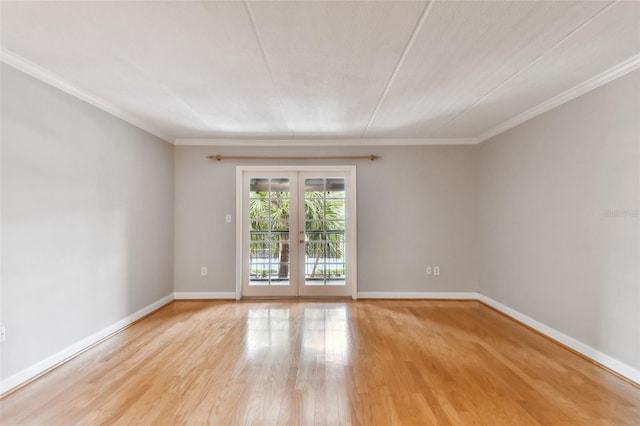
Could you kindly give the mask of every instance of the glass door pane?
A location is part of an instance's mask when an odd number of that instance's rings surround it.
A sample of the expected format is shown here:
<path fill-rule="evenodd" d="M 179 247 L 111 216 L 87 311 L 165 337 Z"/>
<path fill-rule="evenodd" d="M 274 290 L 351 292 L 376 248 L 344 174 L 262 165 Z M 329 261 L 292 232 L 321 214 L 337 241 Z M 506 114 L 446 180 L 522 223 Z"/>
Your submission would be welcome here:
<path fill-rule="evenodd" d="M 242 226 L 238 226 L 238 241 L 243 242 L 237 252 L 238 288 L 243 297 L 354 297 L 358 266 L 350 262 L 356 258 L 355 193 L 355 167 L 338 168 L 318 166 L 305 170 L 252 167 L 241 172 L 242 199 L 238 201 Z"/>
<path fill-rule="evenodd" d="M 304 257 L 304 286 L 345 286 L 345 258 L 346 254 L 345 245 L 345 179 L 341 177 L 309 177 L 304 179 L 304 212 L 305 216 L 304 225 L 305 242 Z"/>
<path fill-rule="evenodd" d="M 249 183 L 249 286 L 290 286 L 291 275 L 290 244 L 291 184 L 290 178 L 276 177 L 251 177 Z"/>

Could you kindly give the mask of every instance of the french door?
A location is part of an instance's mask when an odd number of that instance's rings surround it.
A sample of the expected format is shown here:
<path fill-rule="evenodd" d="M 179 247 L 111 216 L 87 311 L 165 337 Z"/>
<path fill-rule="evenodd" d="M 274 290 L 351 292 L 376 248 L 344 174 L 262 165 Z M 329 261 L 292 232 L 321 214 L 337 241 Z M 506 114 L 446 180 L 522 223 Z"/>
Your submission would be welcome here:
<path fill-rule="evenodd" d="M 238 206 L 237 289 L 238 297 L 355 297 L 356 279 L 355 252 L 355 167 L 255 167 L 239 166 L 237 171 L 238 187 Z"/>

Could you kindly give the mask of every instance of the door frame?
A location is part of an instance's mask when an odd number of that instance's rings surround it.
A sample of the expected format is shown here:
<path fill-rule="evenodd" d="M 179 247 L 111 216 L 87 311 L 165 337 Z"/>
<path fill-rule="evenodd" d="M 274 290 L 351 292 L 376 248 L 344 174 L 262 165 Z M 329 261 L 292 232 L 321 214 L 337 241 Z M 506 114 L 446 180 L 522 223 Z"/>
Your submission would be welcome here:
<path fill-rule="evenodd" d="M 243 259 L 244 238 L 245 238 L 243 210 L 245 206 L 243 182 L 244 172 L 264 172 L 268 173 L 279 172 L 334 172 L 345 173 L 348 177 L 345 190 L 348 197 L 345 208 L 346 222 L 346 232 L 345 237 L 347 248 L 347 265 L 348 277 L 351 287 L 352 299 L 357 299 L 357 242 L 356 177 L 356 165 L 326 166 L 249 166 L 241 165 L 236 167 L 236 296 L 236 300 L 242 299 Z"/>

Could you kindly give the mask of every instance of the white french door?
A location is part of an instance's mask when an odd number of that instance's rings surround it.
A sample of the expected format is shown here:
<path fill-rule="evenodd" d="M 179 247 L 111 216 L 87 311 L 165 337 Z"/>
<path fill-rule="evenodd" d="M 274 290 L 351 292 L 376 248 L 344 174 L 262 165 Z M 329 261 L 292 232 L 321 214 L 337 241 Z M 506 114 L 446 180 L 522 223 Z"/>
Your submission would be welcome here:
<path fill-rule="evenodd" d="M 237 226 L 238 239 L 237 256 L 237 297 L 355 297 L 356 281 L 355 166 L 329 167 L 257 167 L 239 166 L 237 170 L 238 189 Z"/>

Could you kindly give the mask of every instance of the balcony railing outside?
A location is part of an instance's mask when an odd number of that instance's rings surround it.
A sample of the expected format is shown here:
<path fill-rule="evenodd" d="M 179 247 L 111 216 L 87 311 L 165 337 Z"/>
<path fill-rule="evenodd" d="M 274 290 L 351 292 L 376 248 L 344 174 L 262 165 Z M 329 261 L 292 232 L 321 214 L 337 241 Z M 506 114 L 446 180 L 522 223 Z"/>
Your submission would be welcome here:
<path fill-rule="evenodd" d="M 307 230 L 305 245 L 305 281 L 323 280 L 332 281 L 344 281 L 345 277 L 344 240 L 344 230 Z M 250 230 L 250 239 L 254 248 L 251 250 L 250 265 L 250 281 L 289 281 L 289 277 L 278 276 L 281 269 L 280 253 L 282 244 L 289 244 L 289 231 Z M 256 248 L 256 244 L 264 243 L 262 248 Z"/>

